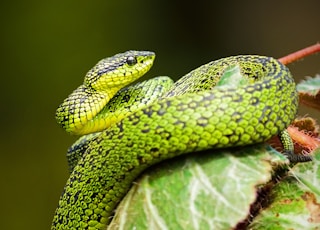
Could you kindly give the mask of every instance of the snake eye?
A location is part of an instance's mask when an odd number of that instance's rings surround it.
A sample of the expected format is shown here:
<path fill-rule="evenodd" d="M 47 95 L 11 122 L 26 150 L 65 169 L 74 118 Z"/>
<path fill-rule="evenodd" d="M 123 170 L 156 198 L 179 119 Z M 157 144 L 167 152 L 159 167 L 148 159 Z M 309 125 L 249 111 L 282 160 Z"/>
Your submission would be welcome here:
<path fill-rule="evenodd" d="M 132 56 L 129 56 L 126 61 L 126 62 L 129 66 L 133 66 L 134 65 L 138 62 L 137 61 L 136 57 Z"/>

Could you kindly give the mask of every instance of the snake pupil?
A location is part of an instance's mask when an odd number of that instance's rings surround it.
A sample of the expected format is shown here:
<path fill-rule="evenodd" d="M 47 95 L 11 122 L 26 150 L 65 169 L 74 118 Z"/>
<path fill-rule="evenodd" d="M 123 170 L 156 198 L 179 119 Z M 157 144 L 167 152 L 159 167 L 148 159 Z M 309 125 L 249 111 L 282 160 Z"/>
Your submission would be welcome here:
<path fill-rule="evenodd" d="M 137 61 L 136 57 L 133 56 L 129 56 L 126 61 L 128 65 L 132 66 L 136 64 L 137 62 Z"/>

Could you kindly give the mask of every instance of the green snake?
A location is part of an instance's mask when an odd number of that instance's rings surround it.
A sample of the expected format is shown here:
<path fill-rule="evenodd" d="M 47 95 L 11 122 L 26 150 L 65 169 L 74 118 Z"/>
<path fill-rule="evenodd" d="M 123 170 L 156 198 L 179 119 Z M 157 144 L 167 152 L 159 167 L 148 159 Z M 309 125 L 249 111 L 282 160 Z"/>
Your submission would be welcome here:
<path fill-rule="evenodd" d="M 142 51 L 128 51 L 102 60 L 86 74 L 83 84 L 74 91 L 57 109 L 56 117 L 59 124 L 70 133 L 81 135 L 93 132 L 97 133 L 84 136 L 71 150 L 77 153 L 75 158 L 70 152 L 72 172 L 65 187 L 53 220 L 52 229 L 104 229 L 108 224 L 116 206 L 127 192 L 135 178 L 145 169 L 161 161 L 183 154 L 214 148 L 222 148 L 247 145 L 264 142 L 275 135 L 279 135 L 284 146 L 284 154 L 292 161 L 309 161 L 309 157 L 293 154 L 293 144 L 285 129 L 297 115 L 298 97 L 294 81 L 288 69 L 274 58 L 254 55 L 244 55 L 225 58 L 208 63 L 188 73 L 175 83 L 166 77 L 158 77 L 157 82 L 164 82 L 167 86 L 158 86 L 151 80 L 133 86 L 125 87 L 146 73 L 152 66 L 155 56 L 154 52 Z M 241 79 L 228 77 L 228 73 L 233 69 L 238 69 L 241 73 Z M 120 112 L 116 109 L 119 105 Z"/>

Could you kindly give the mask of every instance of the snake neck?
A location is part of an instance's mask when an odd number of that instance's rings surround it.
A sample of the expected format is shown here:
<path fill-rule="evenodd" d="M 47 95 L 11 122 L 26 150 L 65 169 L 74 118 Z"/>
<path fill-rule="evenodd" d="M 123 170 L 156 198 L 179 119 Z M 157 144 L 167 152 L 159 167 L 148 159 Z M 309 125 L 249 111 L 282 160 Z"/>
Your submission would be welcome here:
<path fill-rule="evenodd" d="M 58 108 L 56 112 L 56 119 L 59 124 L 69 133 L 76 135 L 83 135 L 88 133 L 97 132 L 97 127 L 104 126 L 107 121 L 100 120 L 98 121 L 95 120 L 96 115 L 101 111 L 110 100 L 117 92 L 120 88 L 111 88 L 107 91 L 97 91 L 84 85 L 81 85 L 69 95 Z M 90 110 L 90 113 L 86 112 Z"/>

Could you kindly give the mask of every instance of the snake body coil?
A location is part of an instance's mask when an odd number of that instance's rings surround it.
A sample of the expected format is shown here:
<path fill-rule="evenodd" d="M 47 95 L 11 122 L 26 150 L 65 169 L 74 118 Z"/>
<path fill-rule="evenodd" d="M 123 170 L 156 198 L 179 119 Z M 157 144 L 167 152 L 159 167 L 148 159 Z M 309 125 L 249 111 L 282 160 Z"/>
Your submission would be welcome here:
<path fill-rule="evenodd" d="M 298 99 L 295 84 L 288 69 L 276 60 L 268 57 L 249 55 L 230 57 L 211 62 L 194 70 L 177 81 L 167 93 L 160 99 L 134 112 L 92 139 L 89 143 L 86 151 L 75 167 L 66 185 L 53 221 L 52 229 L 102 229 L 108 224 L 113 211 L 118 203 L 127 192 L 133 180 L 146 168 L 158 162 L 183 154 L 213 148 L 223 148 L 233 146 L 240 146 L 263 142 L 280 133 L 291 123 L 297 112 Z M 82 107 L 75 104 L 88 96 L 81 87 L 70 98 L 65 100 L 64 104 L 71 104 L 73 117 L 69 119 L 69 113 L 64 106 L 58 108 L 58 120 L 68 124 L 63 126 L 75 126 L 72 122 L 77 120 L 79 116 L 94 117 L 94 115 L 77 115 L 90 107 L 86 104 L 82 109 L 73 109 Z M 239 67 L 247 83 L 242 85 L 215 86 L 231 66 Z M 135 52 L 129 55 L 141 60 L 145 53 Z M 96 83 L 89 81 L 86 86 L 91 93 L 96 91 L 100 94 L 99 90 L 89 88 Z M 122 59 L 128 60 L 128 52 L 120 55 L 111 60 Z M 153 59 L 148 64 L 140 68 L 140 72 L 146 72 L 152 64 Z M 129 69 L 128 64 L 119 64 L 117 68 L 124 69 Z M 76 98 L 77 102 L 69 102 Z M 130 68 L 135 69 L 134 64 Z M 94 76 L 96 80 L 100 76 Z M 110 76 L 116 75 L 112 72 Z M 79 90 L 81 95 L 77 95 Z"/>

